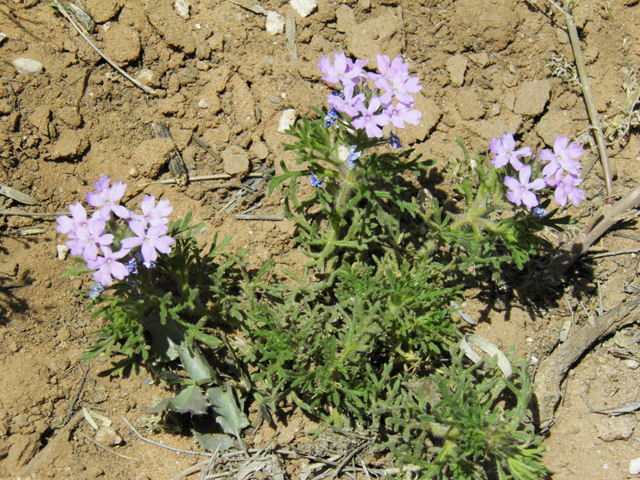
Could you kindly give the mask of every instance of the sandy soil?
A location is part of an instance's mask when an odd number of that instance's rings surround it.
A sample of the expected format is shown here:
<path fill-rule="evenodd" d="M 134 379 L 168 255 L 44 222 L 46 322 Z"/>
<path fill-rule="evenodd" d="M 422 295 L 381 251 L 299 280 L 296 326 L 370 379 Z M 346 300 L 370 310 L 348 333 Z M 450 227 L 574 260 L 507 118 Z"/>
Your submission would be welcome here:
<path fill-rule="evenodd" d="M 138 203 L 146 192 L 172 201 L 175 219 L 193 210 L 195 222 L 206 222 L 199 238 L 205 245 L 215 232 L 233 235 L 232 250 L 249 246 L 252 263 L 276 257 L 276 267 L 300 268 L 304 258 L 292 240 L 295 228 L 290 221 L 238 221 L 233 215 L 262 203 L 252 214 L 282 215 L 279 195 L 266 196 L 266 190 L 231 204 L 249 173 L 293 162 L 280 146 L 288 137 L 277 130 L 283 110 L 294 109 L 298 116 L 311 114 L 311 105 L 323 106 L 329 87 L 322 82 L 315 62 L 337 50 L 374 61 L 375 53 L 403 54 L 423 83 L 417 106 L 423 111 L 422 124 L 403 131 L 400 140 L 436 162 L 444 182 L 429 187 L 446 195 L 454 184 L 458 137 L 471 149 L 485 151 L 491 138 L 507 131 L 516 132 L 522 141 L 537 148 L 552 144 L 556 134 L 581 137 L 587 150 L 587 115 L 581 92 L 561 59 L 573 60 L 562 16 L 540 0 L 540 7 L 517 0 L 381 0 L 319 0 L 317 8 L 304 19 L 286 2 L 267 0 L 259 5 L 295 21 L 295 42 L 288 43 L 285 33 L 268 34 L 265 16 L 224 0 L 192 0 L 189 19 L 180 17 L 169 0 L 87 0 L 87 9 L 96 21 L 94 42 L 129 74 L 157 93 L 150 96 L 114 71 L 48 3 L 35 0 L 1 0 L 0 31 L 8 36 L 0 44 L 0 183 L 37 199 L 33 207 L 0 195 L 1 208 L 29 212 L 55 213 L 83 197 L 102 173 L 128 183 L 130 204 Z M 105 358 L 88 365 L 77 359 L 92 340 L 87 334 L 99 326 L 80 301 L 79 290 L 90 286 L 90 279 L 62 279 L 67 260 L 58 260 L 56 246 L 62 243 L 50 218 L 1 214 L 0 227 L 0 478 L 172 478 L 204 458 L 170 451 L 140 441 L 120 417 L 143 426 L 146 411 L 167 391 L 136 376 L 112 379 L 102 373 L 111 365 Z M 618 347 L 611 337 L 586 354 L 570 373 L 555 422 L 546 439 L 545 461 L 555 480 L 628 478 L 630 460 L 640 456 L 634 414 L 612 418 L 591 413 L 581 396 L 600 409 L 637 400 L 638 364 L 613 355 Z M 639 269 L 636 252 L 594 259 L 591 272 L 555 288 L 554 300 L 532 304 L 492 289 L 467 291 L 467 312 L 480 323 L 474 332 L 536 364 L 551 353 L 567 320 L 575 328 L 633 295 Z M 640 5 L 630 0 L 581 3 L 575 14 L 597 107 L 604 119 L 616 116 L 626 99 L 623 88 L 631 69 L 640 59 Z M 632 128 L 629 136 L 610 147 L 616 196 L 624 195 L 640 178 L 638 130 Z M 175 145 L 154 135 L 153 121 L 165 122 L 192 177 L 228 173 L 231 179 L 142 186 L 145 182 L 173 178 L 168 163 Z M 278 426 L 280 446 L 310 444 L 314 422 L 286 404 Z M 567 211 L 583 224 L 604 201 L 603 182 L 596 166 L 584 182 L 588 201 Z M 605 235 L 593 251 L 636 249 L 640 234 L 634 220 Z M 83 406 L 112 420 L 113 435 L 99 436 L 83 418 L 73 416 Z M 192 436 L 140 430 L 155 441 L 181 449 L 199 450 Z M 19 57 L 42 62 L 42 73 L 20 74 L 11 63 Z M 307 460 L 279 459 L 287 478 L 299 478 Z M 261 448 L 274 433 L 267 425 L 246 441 L 250 448 Z M 50 442 L 56 442 L 45 458 L 36 456 Z M 558 66 L 566 69 L 564 79 L 553 75 Z M 635 334 L 636 326 L 622 332 L 629 338 Z M 204 150 L 194 139 L 205 141 L 211 151 Z M 111 452 L 95 444 L 112 443 Z M 267 473 L 256 472 L 252 478 L 267 478 Z M 53 429 L 72 420 L 64 430 Z"/>

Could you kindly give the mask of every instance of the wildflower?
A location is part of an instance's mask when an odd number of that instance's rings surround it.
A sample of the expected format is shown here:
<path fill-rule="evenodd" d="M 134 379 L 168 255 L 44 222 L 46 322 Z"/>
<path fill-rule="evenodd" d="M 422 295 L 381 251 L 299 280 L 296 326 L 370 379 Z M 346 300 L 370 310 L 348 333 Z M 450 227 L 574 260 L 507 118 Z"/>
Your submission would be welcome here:
<path fill-rule="evenodd" d="M 88 223 L 87 212 L 80 202 L 76 202 L 76 203 L 68 207 L 71 214 L 71 218 L 66 216 L 57 217 L 56 221 L 57 223 L 56 230 L 64 235 L 68 234 L 78 226 L 82 227 L 86 227 Z"/>
<path fill-rule="evenodd" d="M 389 141 L 393 149 L 398 149 L 402 148 L 399 137 L 392 132 L 390 132 L 389 139 Z"/>
<path fill-rule="evenodd" d="M 400 72 L 408 72 L 408 65 L 404 63 L 402 57 L 397 55 L 391 63 L 388 55 L 377 55 L 377 68 L 380 73 L 375 73 L 373 72 L 369 73 L 368 78 L 373 81 L 377 88 L 388 90 L 389 82 Z"/>
<path fill-rule="evenodd" d="M 410 107 L 415 104 L 415 100 L 411 93 L 417 93 L 423 88 L 419 83 L 420 81 L 418 77 L 409 77 L 408 70 L 404 70 L 399 70 L 388 80 L 385 78 L 380 79 L 376 85 L 380 90 L 386 90 L 386 93 L 382 95 L 382 101 L 389 104 L 394 96 L 400 102 Z"/>
<path fill-rule="evenodd" d="M 90 288 L 89 293 L 89 299 L 93 300 L 94 299 L 101 295 L 104 291 L 104 287 L 102 284 L 98 283 L 94 283 Z"/>
<path fill-rule="evenodd" d="M 569 137 L 558 135 L 554 143 L 554 152 L 547 149 L 543 149 L 538 156 L 542 160 L 551 162 L 542 170 L 545 177 L 553 177 L 559 169 L 561 169 L 576 176 L 579 176 L 582 163 L 572 160 L 581 157 L 584 151 L 577 142 L 569 143 Z"/>
<path fill-rule="evenodd" d="M 366 62 L 359 60 L 355 62 L 346 57 L 345 53 L 334 53 L 334 62 L 333 66 L 327 56 L 322 56 L 319 63 L 317 64 L 321 71 L 324 75 L 322 79 L 331 84 L 342 83 L 343 86 L 352 85 L 359 83 L 362 70 Z"/>
<path fill-rule="evenodd" d="M 547 216 L 549 214 L 548 213 L 544 208 L 537 206 L 532 209 L 532 214 L 534 217 L 543 218 Z"/>
<path fill-rule="evenodd" d="M 525 147 L 515 151 L 515 141 L 513 135 L 509 133 L 502 134 L 502 140 L 496 137 L 492 138 L 490 145 L 490 152 L 496 155 L 491 161 L 494 164 L 495 168 L 500 168 L 510 163 L 516 171 L 520 171 L 523 167 L 523 163 L 518 160 L 518 157 L 531 155 L 531 147 Z"/>
<path fill-rule="evenodd" d="M 315 176 L 314 172 L 311 171 L 311 185 L 316 188 L 321 188 L 323 187 L 324 179 L 319 179 Z"/>
<path fill-rule="evenodd" d="M 130 274 L 138 274 L 137 264 L 136 259 L 133 258 L 131 259 L 125 263 L 125 266 Z"/>
<path fill-rule="evenodd" d="M 145 262 L 154 262 L 157 258 L 157 252 L 159 252 L 167 254 L 171 252 L 171 247 L 176 242 L 172 237 L 164 235 L 168 230 L 167 225 L 152 225 L 147 231 L 144 223 L 133 220 L 129 222 L 129 229 L 138 236 L 123 239 L 121 243 L 124 248 L 132 249 L 141 245 L 141 253 Z"/>
<path fill-rule="evenodd" d="M 129 211 L 123 206 L 117 204 L 123 196 L 127 186 L 120 181 L 117 181 L 110 187 L 110 179 L 103 174 L 94 184 L 96 192 L 87 192 L 87 203 L 92 206 L 100 208 L 99 213 L 102 218 L 106 221 L 110 220 L 111 211 L 117 216 L 125 219 L 129 217 Z"/>
<path fill-rule="evenodd" d="M 157 225 L 166 225 L 169 221 L 168 216 L 172 211 L 173 209 L 170 205 L 169 200 L 160 200 L 156 206 L 155 203 L 155 197 L 151 195 L 145 195 L 140 205 L 143 214 L 141 215 L 131 212 L 130 213 L 131 219 L 144 223 L 145 226 L 150 225 L 152 226 Z"/>
<path fill-rule="evenodd" d="M 357 103 L 365 100 L 364 92 L 353 96 L 354 89 L 354 85 L 346 85 L 342 91 L 342 95 L 329 95 L 327 101 L 335 111 L 345 113 L 351 117 L 357 116 L 360 113 L 356 107 Z"/>
<path fill-rule="evenodd" d="M 404 128 L 404 122 L 414 125 L 418 125 L 423 114 L 418 110 L 412 109 L 404 104 L 398 103 L 394 105 L 390 103 L 385 106 L 384 113 L 388 114 L 390 118 L 390 122 L 395 128 L 402 129 Z"/>
<path fill-rule="evenodd" d="M 349 170 L 351 170 L 356 167 L 355 166 L 355 160 L 358 160 L 361 156 L 362 152 L 360 151 L 356 151 L 357 146 L 353 145 L 349 148 L 350 152 L 347 158 L 347 161 L 349 166 Z"/>
<path fill-rule="evenodd" d="M 531 209 L 539 204 L 537 197 L 531 190 L 540 190 L 546 186 L 545 180 L 541 178 L 529 183 L 532 171 L 531 166 L 527 165 L 521 168 L 519 172 L 519 181 L 511 176 L 505 176 L 504 183 L 510 190 L 507 194 L 508 200 L 519 206 L 519 205 L 524 204 L 527 208 Z"/>
<path fill-rule="evenodd" d="M 356 107 L 361 116 L 355 119 L 351 122 L 352 126 L 357 129 L 365 129 L 369 138 L 380 138 L 382 135 L 382 130 L 379 126 L 385 126 L 389 124 L 389 115 L 383 112 L 376 115 L 376 111 L 381 107 L 381 103 L 379 97 L 372 97 L 369 103 L 369 107 L 365 106 L 364 101 L 359 101 Z"/>
<path fill-rule="evenodd" d="M 331 107 L 328 112 L 324 119 L 324 124 L 325 128 L 329 128 L 331 126 L 335 125 L 337 119 L 339 115 L 335 108 Z"/>
<path fill-rule="evenodd" d="M 562 178 L 563 172 L 560 168 L 553 177 L 545 178 L 546 182 L 549 186 L 555 187 L 554 198 L 555 201 L 558 205 L 565 206 L 568 200 L 575 205 L 580 205 L 580 200 L 585 200 L 586 198 L 584 191 L 575 187 L 583 182 L 577 175 L 569 174 Z"/>
<path fill-rule="evenodd" d="M 86 227 L 79 224 L 74 226 L 67 236 L 72 239 L 65 243 L 68 249 L 69 248 L 72 255 L 81 255 L 85 261 L 94 260 L 98 257 L 98 247 L 102 247 L 112 245 L 115 236 L 111 234 L 105 234 L 105 229 L 106 223 L 101 217 L 92 217 L 87 223 Z"/>
<path fill-rule="evenodd" d="M 108 246 L 102 246 L 101 248 L 103 256 L 98 257 L 94 260 L 90 260 L 86 262 L 88 268 L 95 270 L 97 270 L 93 276 L 94 280 L 105 286 L 111 285 L 112 277 L 122 281 L 129 273 L 126 267 L 121 263 L 117 261 L 128 254 L 130 250 L 126 248 L 122 248 L 120 251 L 113 253 Z"/>

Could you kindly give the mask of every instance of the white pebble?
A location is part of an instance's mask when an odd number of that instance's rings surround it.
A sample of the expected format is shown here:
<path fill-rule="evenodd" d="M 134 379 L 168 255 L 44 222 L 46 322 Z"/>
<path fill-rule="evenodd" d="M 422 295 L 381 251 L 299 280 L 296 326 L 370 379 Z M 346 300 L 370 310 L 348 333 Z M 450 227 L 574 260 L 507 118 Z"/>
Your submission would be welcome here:
<path fill-rule="evenodd" d="M 60 260 L 66 260 L 67 257 L 69 252 L 69 248 L 68 248 L 64 245 L 58 245 L 56 246 L 57 254 L 57 258 Z"/>
<path fill-rule="evenodd" d="M 185 19 L 189 19 L 190 15 L 189 14 L 189 8 L 190 6 L 188 0 L 175 0 L 175 2 L 174 7 L 179 16 L 180 16 Z"/>
<path fill-rule="evenodd" d="M 297 115 L 295 109 L 288 109 L 283 111 L 279 123 L 278 132 L 283 133 L 288 129 L 294 125 Z"/>
<path fill-rule="evenodd" d="M 317 6 L 317 0 L 291 0 L 291 6 L 303 17 L 307 17 Z"/>
<path fill-rule="evenodd" d="M 284 29 L 285 21 L 284 17 L 277 13 L 273 11 L 269 11 L 267 15 L 266 22 L 266 29 L 269 34 L 274 35 L 283 33 Z"/>
<path fill-rule="evenodd" d="M 629 470 L 631 475 L 635 475 L 640 474 L 640 458 L 636 458 L 636 459 L 630 461 L 630 465 Z"/>
<path fill-rule="evenodd" d="M 32 59 L 24 58 L 18 58 L 13 61 L 13 64 L 17 71 L 24 74 L 38 74 L 42 72 L 43 66 L 41 62 Z"/>
<path fill-rule="evenodd" d="M 208 102 L 204 99 L 200 99 L 202 100 L 199 100 L 198 105 L 199 107 L 205 109 L 203 108 L 208 108 L 209 106 Z"/>

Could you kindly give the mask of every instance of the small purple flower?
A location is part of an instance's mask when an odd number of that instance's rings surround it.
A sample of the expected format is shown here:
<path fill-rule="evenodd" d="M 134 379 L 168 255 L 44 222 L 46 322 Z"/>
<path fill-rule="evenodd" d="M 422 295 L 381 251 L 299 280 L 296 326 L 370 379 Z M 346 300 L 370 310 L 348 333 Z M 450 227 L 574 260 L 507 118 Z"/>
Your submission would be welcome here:
<path fill-rule="evenodd" d="M 137 263 L 136 259 L 134 258 L 131 259 L 125 263 L 125 266 L 130 274 L 138 274 Z"/>
<path fill-rule="evenodd" d="M 422 89 L 419 78 L 409 76 L 408 71 L 403 69 L 398 71 L 388 80 L 383 77 L 376 82 L 376 87 L 387 92 L 381 96 L 383 103 L 390 103 L 394 96 L 400 102 L 410 107 L 415 104 L 415 100 L 411 93 L 417 93 Z"/>
<path fill-rule="evenodd" d="M 130 219 L 144 223 L 145 225 L 166 225 L 169 221 L 168 217 L 173 209 L 170 205 L 169 200 L 160 200 L 156 206 L 155 201 L 155 197 L 151 195 L 145 195 L 140 205 L 143 214 L 141 215 L 131 212 L 130 213 Z"/>
<path fill-rule="evenodd" d="M 95 260 L 99 254 L 98 249 L 112 244 L 115 236 L 111 234 L 105 234 L 105 229 L 106 223 L 102 218 L 93 216 L 88 222 L 86 227 L 79 225 L 75 225 L 68 235 L 71 240 L 65 243 L 72 255 L 82 255 L 84 261 Z"/>
<path fill-rule="evenodd" d="M 94 260 L 87 261 L 87 267 L 96 271 L 93 276 L 94 280 L 105 286 L 111 285 L 112 277 L 122 281 L 129 273 L 126 267 L 118 261 L 129 253 L 129 249 L 123 248 L 114 254 L 108 246 L 100 247 L 104 256 L 98 257 Z"/>
<path fill-rule="evenodd" d="M 92 300 L 96 298 L 101 295 L 104 291 L 104 287 L 102 284 L 98 283 L 94 283 L 90 288 L 88 298 Z"/>
<path fill-rule="evenodd" d="M 563 172 L 560 168 L 553 177 L 545 178 L 547 184 L 552 187 L 555 187 L 554 199 L 557 204 L 564 207 L 566 205 L 568 200 L 575 205 L 580 205 L 580 200 L 585 200 L 586 198 L 584 191 L 575 187 L 583 182 L 577 175 L 569 174 L 562 178 Z"/>
<path fill-rule="evenodd" d="M 80 202 L 68 206 L 71 217 L 64 216 L 57 217 L 56 221 L 57 223 L 56 230 L 63 234 L 68 234 L 73 231 L 77 227 L 86 227 L 88 223 L 87 212 Z"/>
<path fill-rule="evenodd" d="M 336 111 L 334 107 L 330 107 L 330 108 L 327 114 L 324 119 L 324 127 L 327 128 L 336 124 L 336 121 L 339 115 L 337 111 Z"/>
<path fill-rule="evenodd" d="M 404 123 L 406 122 L 413 125 L 418 125 L 423 114 L 418 110 L 412 109 L 401 103 L 394 105 L 392 103 L 385 106 L 384 112 L 390 116 L 390 122 L 395 128 L 402 129 L 405 127 Z"/>
<path fill-rule="evenodd" d="M 123 196 L 127 186 L 120 181 L 117 181 L 110 187 L 110 179 L 103 174 L 94 184 L 96 192 L 87 192 L 87 203 L 97 208 L 101 208 L 100 215 L 105 221 L 109 221 L 111 212 L 120 218 L 124 219 L 129 218 L 129 211 L 123 206 L 117 204 Z"/>
<path fill-rule="evenodd" d="M 402 148 L 399 137 L 392 132 L 390 132 L 389 139 L 390 144 L 393 149 L 398 149 Z"/>
<path fill-rule="evenodd" d="M 321 71 L 324 75 L 322 79 L 331 84 L 342 83 L 343 86 L 359 84 L 363 66 L 367 63 L 360 60 L 354 62 L 348 58 L 344 53 L 334 53 L 334 64 L 332 65 L 328 57 L 322 56 L 319 63 L 317 64 Z"/>
<path fill-rule="evenodd" d="M 546 187 L 546 183 L 544 179 L 540 178 L 530 183 L 529 182 L 532 171 L 531 166 L 527 165 L 521 168 L 519 172 L 519 181 L 512 177 L 506 176 L 504 180 L 504 185 L 508 187 L 510 191 L 507 194 L 507 199 L 518 206 L 524 204 L 527 208 L 531 209 L 539 204 L 537 197 L 531 190 L 539 190 Z"/>
<path fill-rule="evenodd" d="M 549 214 L 548 213 L 544 208 L 537 206 L 532 209 L 532 216 L 539 218 L 543 218 L 547 216 Z"/>
<path fill-rule="evenodd" d="M 390 118 L 388 114 L 384 113 L 376 114 L 376 111 L 381 107 L 381 103 L 379 97 L 372 97 L 367 108 L 361 100 L 357 105 L 357 110 L 362 115 L 351 122 L 352 126 L 357 129 L 365 129 L 369 138 L 378 138 L 382 137 L 382 130 L 379 126 L 385 126 L 389 124 Z"/>
<path fill-rule="evenodd" d="M 575 176 L 579 176 L 581 167 L 581 163 L 573 160 L 578 158 L 582 155 L 584 151 L 577 142 L 569 143 L 568 137 L 558 135 L 554 143 L 554 152 L 544 148 L 540 153 L 538 157 L 542 160 L 551 162 L 542 170 L 545 177 L 553 177 L 561 169 Z"/>
<path fill-rule="evenodd" d="M 360 101 L 365 101 L 365 96 L 363 92 L 354 96 L 354 85 L 346 85 L 342 91 L 342 95 L 329 95 L 327 102 L 338 112 L 345 113 L 351 117 L 357 116 L 359 112 L 356 106 Z"/>
<path fill-rule="evenodd" d="M 311 177 L 310 182 L 311 180 L 311 185 L 316 188 L 322 188 L 325 181 L 325 179 L 318 179 L 315 175 L 313 171 L 311 171 Z"/>
<path fill-rule="evenodd" d="M 137 221 L 129 221 L 129 229 L 138 236 L 123 239 L 121 243 L 124 248 L 132 249 L 141 245 L 141 253 L 145 262 L 154 262 L 157 258 L 157 252 L 167 254 L 171 252 L 171 246 L 175 244 L 175 240 L 171 237 L 165 235 L 169 228 L 165 225 L 155 225 L 146 230 L 144 223 Z"/>
<path fill-rule="evenodd" d="M 362 153 L 361 151 L 356 151 L 357 146 L 353 145 L 351 146 L 350 147 L 350 152 L 347 158 L 348 166 L 349 166 L 349 170 L 351 170 L 356 167 L 354 162 L 360 158 Z"/>
<path fill-rule="evenodd" d="M 490 145 L 490 152 L 496 155 L 491 161 L 494 164 L 495 168 L 500 168 L 510 163 L 516 171 L 520 171 L 523 167 L 523 163 L 519 161 L 518 157 L 531 155 L 531 147 L 525 147 L 515 151 L 516 144 L 512 133 L 506 133 L 502 135 L 502 140 L 496 137 L 492 138 Z"/>

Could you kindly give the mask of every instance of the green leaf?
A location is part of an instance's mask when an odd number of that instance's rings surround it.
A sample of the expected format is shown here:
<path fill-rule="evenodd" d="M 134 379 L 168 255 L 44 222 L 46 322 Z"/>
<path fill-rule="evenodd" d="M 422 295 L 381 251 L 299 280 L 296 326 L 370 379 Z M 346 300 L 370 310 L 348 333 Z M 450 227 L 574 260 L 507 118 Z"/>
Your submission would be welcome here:
<path fill-rule="evenodd" d="M 234 439 L 231 436 L 223 434 L 218 434 L 202 433 L 196 430 L 192 430 L 201 447 L 208 452 L 216 452 L 221 453 L 226 451 L 233 447 L 234 443 Z"/>
<path fill-rule="evenodd" d="M 190 413 L 193 415 L 204 415 L 208 413 L 208 409 L 211 405 L 203 394 L 200 388 L 194 385 L 189 385 L 176 397 L 163 400 L 145 413 L 159 413 L 167 411 L 173 411 L 179 413 Z"/>
<path fill-rule="evenodd" d="M 231 389 L 224 390 L 218 387 L 207 389 L 207 395 L 217 416 L 216 420 L 227 434 L 239 435 L 240 431 L 244 428 L 250 425 L 248 418 L 241 409 L 243 402 L 239 406 Z"/>

